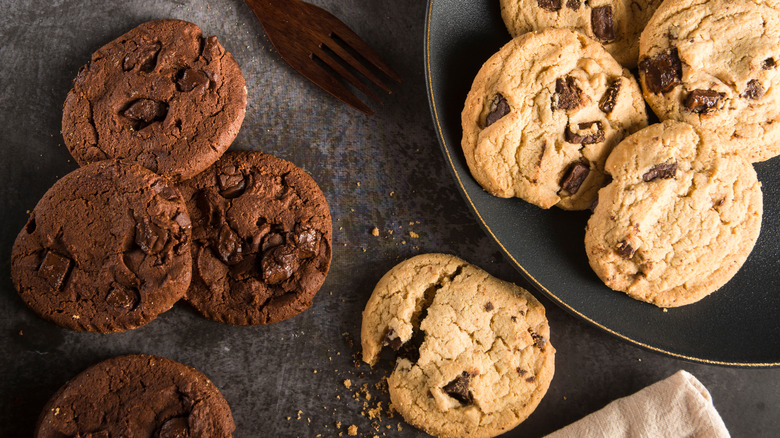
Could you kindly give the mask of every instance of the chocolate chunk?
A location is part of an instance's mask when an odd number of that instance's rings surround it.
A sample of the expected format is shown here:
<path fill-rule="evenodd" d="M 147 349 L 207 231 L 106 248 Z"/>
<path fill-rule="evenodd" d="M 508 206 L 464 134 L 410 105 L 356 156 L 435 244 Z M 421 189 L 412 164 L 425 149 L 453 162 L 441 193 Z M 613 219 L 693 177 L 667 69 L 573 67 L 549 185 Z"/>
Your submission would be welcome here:
<path fill-rule="evenodd" d="M 602 128 L 601 122 L 597 121 L 589 122 L 579 123 L 577 126 L 577 132 L 572 131 L 571 125 L 568 126 L 564 134 L 566 141 L 570 143 L 586 145 L 587 144 L 593 144 L 603 142 L 605 139 L 605 134 Z"/>
<path fill-rule="evenodd" d="M 138 293 L 136 290 L 117 285 L 117 286 L 112 287 L 106 297 L 106 303 L 113 307 L 120 309 L 131 310 L 135 308 L 140 298 Z"/>
<path fill-rule="evenodd" d="M 220 194 L 225 198 L 229 199 L 237 197 L 244 193 L 246 186 L 246 177 L 235 168 L 222 169 L 224 173 L 220 173 L 217 178 L 218 186 L 220 190 Z"/>
<path fill-rule="evenodd" d="M 270 233 L 264 238 L 262 246 L 263 252 L 270 248 L 278 246 L 284 243 L 284 238 L 281 234 L 277 233 Z"/>
<path fill-rule="evenodd" d="M 262 259 L 262 269 L 264 282 L 268 284 L 278 284 L 290 278 L 299 267 L 299 260 L 297 257 L 297 251 L 291 245 L 279 245 L 264 253 Z"/>
<path fill-rule="evenodd" d="M 158 430 L 154 438 L 189 438 L 189 428 L 187 420 L 185 417 L 173 417 L 164 422 L 162 426 Z"/>
<path fill-rule="evenodd" d="M 530 376 L 525 379 L 527 381 L 525 382 L 531 383 L 535 382 L 535 376 Z"/>
<path fill-rule="evenodd" d="M 166 182 L 161 179 L 156 181 L 152 184 L 152 188 L 156 194 L 169 201 L 174 201 L 180 198 L 179 192 Z"/>
<path fill-rule="evenodd" d="M 126 56 L 123 61 L 123 71 L 129 71 L 137 67 L 141 71 L 148 73 L 153 71 L 157 63 L 157 58 L 161 47 L 159 43 L 155 43 L 141 48 L 137 48 L 134 52 Z"/>
<path fill-rule="evenodd" d="M 658 178 L 666 179 L 670 179 L 676 176 L 677 165 L 676 161 L 671 163 L 664 163 L 653 166 L 649 171 L 644 174 L 642 178 L 644 182 L 649 182 Z"/>
<path fill-rule="evenodd" d="M 538 0 L 538 6 L 543 9 L 545 9 L 549 11 L 557 11 L 561 9 L 561 0 Z"/>
<path fill-rule="evenodd" d="M 217 241 L 215 248 L 218 256 L 225 264 L 233 265 L 241 261 L 244 257 L 243 244 L 241 237 L 226 224 L 223 224 L 219 231 Z"/>
<path fill-rule="evenodd" d="M 168 240 L 169 236 L 168 230 L 162 228 L 152 222 L 146 217 L 136 222 L 135 237 L 135 241 L 144 253 L 151 255 L 156 254 L 163 250 Z"/>
<path fill-rule="evenodd" d="M 305 229 L 294 236 L 294 242 L 298 250 L 298 257 L 305 259 L 316 256 L 319 251 L 321 236 L 314 229 Z"/>
<path fill-rule="evenodd" d="M 469 405 L 473 404 L 473 396 L 469 390 L 470 381 L 472 377 L 471 373 L 464 371 L 441 389 L 451 397 L 457 400 L 464 405 Z"/>
<path fill-rule="evenodd" d="M 569 76 L 565 78 L 558 78 L 556 81 L 556 87 L 555 94 L 553 98 L 553 109 L 563 109 L 565 110 L 578 108 L 582 102 L 581 90 L 577 85 L 575 79 Z"/>
<path fill-rule="evenodd" d="M 690 111 L 696 113 L 708 113 L 713 111 L 724 94 L 711 90 L 696 89 L 690 92 L 686 97 L 683 105 Z"/>
<path fill-rule="evenodd" d="M 224 200 L 220 200 L 218 195 L 217 195 L 211 190 L 201 190 L 196 197 L 196 207 L 206 217 L 206 223 L 210 225 L 222 222 L 225 215 L 225 211 Z"/>
<path fill-rule="evenodd" d="M 548 341 L 546 338 L 533 331 L 529 329 L 529 332 L 534 342 L 534 345 L 541 349 L 544 349 Z"/>
<path fill-rule="evenodd" d="M 766 59 L 762 62 L 762 69 L 766 70 L 773 69 L 776 67 L 776 62 L 774 58 L 771 57 Z"/>
<path fill-rule="evenodd" d="M 761 83 L 757 79 L 752 79 L 747 83 L 746 88 L 741 97 L 743 97 L 754 100 L 760 99 L 765 94 L 765 90 Z"/>
<path fill-rule="evenodd" d="M 494 306 L 492 302 L 487 302 L 484 306 L 484 310 L 488 312 L 494 310 Z"/>
<path fill-rule="evenodd" d="M 490 126 L 498 120 L 506 115 L 510 112 L 510 108 L 505 98 L 500 94 L 496 94 L 490 106 L 490 111 L 486 118 L 485 127 Z"/>
<path fill-rule="evenodd" d="M 599 109 L 603 112 L 608 114 L 612 112 L 616 104 L 617 97 L 619 93 L 622 83 L 622 79 L 615 79 L 608 87 L 599 104 Z"/>
<path fill-rule="evenodd" d="M 222 56 L 224 50 L 219 43 L 216 36 L 210 36 L 203 41 L 202 40 L 203 47 L 201 55 L 210 63 L 214 60 Z"/>
<path fill-rule="evenodd" d="M 38 275 L 47 281 L 51 287 L 56 290 L 60 290 L 70 271 L 72 264 L 72 260 L 66 257 L 60 255 L 52 251 L 47 251 L 38 270 Z"/>
<path fill-rule="evenodd" d="M 202 91 L 209 85 L 209 79 L 207 74 L 200 70 L 196 70 L 190 68 L 182 71 L 178 76 L 176 83 L 177 90 L 181 92 L 188 92 L 197 88 Z"/>
<path fill-rule="evenodd" d="M 402 340 L 396 336 L 394 329 L 390 328 L 385 335 L 383 342 L 383 346 L 389 346 L 395 351 L 399 350 L 403 344 Z"/>
<path fill-rule="evenodd" d="M 644 72 L 646 85 L 651 92 L 656 94 L 669 92 L 676 86 L 680 84 L 682 75 L 682 66 L 678 56 L 678 52 L 675 47 L 667 52 L 659 55 L 653 58 L 648 58 L 639 62 L 639 69 Z"/>
<path fill-rule="evenodd" d="M 569 8 L 573 10 L 578 10 L 581 4 L 581 0 L 567 0 L 566 5 Z"/>
<path fill-rule="evenodd" d="M 589 166 L 582 162 L 578 161 L 569 167 L 569 169 L 561 182 L 561 188 L 565 190 L 572 195 L 576 194 L 580 187 L 587 177 L 590 171 Z"/>
<path fill-rule="evenodd" d="M 634 255 L 636 251 L 628 242 L 622 240 L 615 249 L 618 254 L 622 257 L 626 259 L 631 259 Z"/>
<path fill-rule="evenodd" d="M 167 115 L 168 107 L 166 103 L 149 99 L 139 99 L 132 102 L 122 113 L 127 118 L 134 122 L 133 127 L 134 130 L 140 130 L 154 122 L 163 121 Z"/>
<path fill-rule="evenodd" d="M 611 42 L 615 40 L 615 36 L 613 18 L 613 12 L 611 4 L 592 8 L 591 13 L 591 24 L 593 32 L 596 37 L 600 42 L 605 43 Z"/>

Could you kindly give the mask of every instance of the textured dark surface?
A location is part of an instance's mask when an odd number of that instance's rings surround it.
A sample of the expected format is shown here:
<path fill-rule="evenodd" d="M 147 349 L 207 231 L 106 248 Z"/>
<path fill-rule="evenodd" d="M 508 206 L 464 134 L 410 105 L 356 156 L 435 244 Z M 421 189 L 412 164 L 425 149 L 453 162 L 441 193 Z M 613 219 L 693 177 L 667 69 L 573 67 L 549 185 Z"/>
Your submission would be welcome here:
<path fill-rule="evenodd" d="M 373 383 L 391 367 L 384 361 L 371 373 L 366 366 L 354 369 L 347 335 L 359 343 L 360 314 L 376 281 L 394 264 L 417 253 L 438 251 L 455 254 L 501 278 L 529 287 L 477 223 L 461 196 L 438 146 L 426 97 L 423 44 L 426 2 L 418 0 L 376 1 L 320 0 L 316 2 L 345 21 L 386 59 L 405 79 L 369 118 L 334 99 L 295 73 L 275 53 L 250 9 L 241 1 L 130 0 L 119 2 L 88 0 L 26 1 L 2 0 L 1 41 L 0 143 L 2 147 L 0 202 L 0 269 L 5 273 L 0 281 L 0 436 L 30 436 L 36 417 L 48 398 L 67 380 L 97 361 L 127 352 L 157 354 L 188 364 L 210 377 L 230 403 L 240 437 L 336 436 L 354 423 L 360 436 L 425 436 L 398 419 L 381 418 L 375 433 L 363 411 L 388 397 L 371 386 L 372 400 L 352 398 L 360 384 Z M 76 167 L 59 135 L 62 106 L 72 79 L 97 48 L 146 20 L 173 17 L 196 22 L 208 36 L 215 33 L 241 66 L 248 85 L 247 115 L 233 149 L 258 149 L 286 158 L 310 173 L 323 189 L 334 219 L 333 263 L 328 277 L 310 309 L 284 322 L 261 327 L 234 327 L 206 320 L 182 303 L 143 328 L 113 335 L 74 333 L 42 320 L 25 307 L 11 285 L 9 259 L 13 240 L 28 218 L 26 214 L 55 180 Z M 616 398 L 630 394 L 683 368 L 692 373 L 711 391 L 716 406 L 734 437 L 776 436 L 780 430 L 780 370 L 728 368 L 692 363 L 640 349 L 576 319 L 536 292 L 548 310 L 557 368 L 550 390 L 534 414 L 508 436 L 537 437 L 568 424 Z M 766 289 L 777 291 L 779 284 L 753 285 L 741 300 L 760 300 Z M 475 50 L 486 43 L 478 34 L 458 40 L 464 50 Z M 765 185 L 766 206 L 778 204 L 777 190 Z M 564 242 L 566 231 L 559 240 L 569 253 L 579 254 L 579 245 Z M 443 105 L 461 106 L 463 98 L 455 95 Z M 459 64 L 454 57 L 450 69 L 474 68 Z M 748 334 L 741 341 L 749 345 L 757 341 Z"/>

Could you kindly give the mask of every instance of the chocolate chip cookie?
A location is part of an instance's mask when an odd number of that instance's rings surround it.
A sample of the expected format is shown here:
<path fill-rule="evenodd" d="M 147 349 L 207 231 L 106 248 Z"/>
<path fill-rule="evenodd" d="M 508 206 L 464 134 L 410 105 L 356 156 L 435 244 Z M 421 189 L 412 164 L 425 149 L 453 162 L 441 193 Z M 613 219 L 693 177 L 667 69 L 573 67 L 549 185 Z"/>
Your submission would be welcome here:
<path fill-rule="evenodd" d="M 640 131 L 621 142 L 607 160 L 606 168 L 614 180 L 599 192 L 598 204 L 586 227 L 585 246 L 591 267 L 609 288 L 625 292 L 631 297 L 663 307 L 681 306 L 698 301 L 722 286 L 739 270 L 752 250 L 760 231 L 762 212 L 762 192 L 752 164 L 739 155 L 722 153 L 720 146 L 710 137 L 702 137 L 690 124 L 674 121 L 666 121 Z"/>
<path fill-rule="evenodd" d="M 201 437 L 230 438 L 235 427 L 229 406 L 214 384 L 205 376 L 193 368 L 162 357 L 139 354 L 115 357 L 96 364 L 79 374 L 56 392 L 45 406 L 38 420 L 35 433 L 36 438 L 80 437 L 85 438 L 110 438 L 117 437 L 162 438 Z"/>
<path fill-rule="evenodd" d="M 755 0 L 681 0 L 664 2 L 641 35 L 639 73 L 646 100 L 661 120 L 670 119 L 683 121 L 698 127 L 703 134 L 716 136 L 723 147 L 743 155 L 752 162 L 762 161 L 780 154 L 780 71 L 776 65 L 780 60 L 780 9 L 777 1 Z"/>
<path fill-rule="evenodd" d="M 325 280 L 331 260 L 332 223 L 326 199 L 315 182 L 306 172 L 289 162 L 261 152 L 228 152 L 210 168 L 194 178 L 179 185 L 193 219 L 193 280 L 186 298 L 200 313 L 213 320 L 240 325 L 254 325 L 278 322 L 298 314 L 311 306 L 313 298 Z"/>
<path fill-rule="evenodd" d="M 247 93 L 244 78 L 236 62 L 214 36 L 204 37 L 197 25 L 183 21 L 166 19 L 144 23 L 104 46 L 93 54 L 90 62 L 81 68 L 65 101 L 62 120 L 62 132 L 66 146 L 79 164 L 114 158 L 132 160 L 151 170 L 176 181 L 190 178 L 216 161 L 228 148 L 236 136 L 244 118 Z"/>
<path fill-rule="evenodd" d="M 99 332 L 117 332 L 142 326 L 173 306 L 186 292 L 191 277 L 190 220 L 184 201 L 175 186 L 166 179 L 136 164 L 107 160 L 83 166 L 63 177 L 52 186 L 38 203 L 14 243 L 11 258 L 12 279 L 21 297 L 28 306 L 41 316 L 61 326 L 75 330 Z"/>
<path fill-rule="evenodd" d="M 639 36 L 656 9 L 663 0 L 500 0 L 502 17 L 511 35 L 515 37 L 525 33 L 550 27 L 572 29 L 600 42 L 613 57 L 623 66 L 629 68 L 636 68 L 639 49 Z"/>
<path fill-rule="evenodd" d="M 376 363 L 382 348 L 387 347 L 399 353 L 395 368 L 387 381 L 393 406 L 410 423 L 432 435 L 454 437 L 493 437 L 514 428 L 532 413 L 546 392 L 553 376 L 555 350 L 549 341 L 549 327 L 543 306 L 529 293 L 516 285 L 500 280 L 454 256 L 442 254 L 425 254 L 408 259 L 393 268 L 380 279 L 363 312 L 361 337 L 364 361 L 372 365 Z"/>
<path fill-rule="evenodd" d="M 546 29 L 515 38 L 504 46 L 485 63 L 478 73 L 467 96 L 461 118 L 463 131 L 462 147 L 469 169 L 476 180 L 487 192 L 500 197 L 519 197 L 542 208 L 558 207 L 571 210 L 582 210 L 590 207 L 599 188 L 606 183 L 603 165 L 612 148 L 626 136 L 648 125 L 645 105 L 638 85 L 628 70 L 621 67 L 598 42 L 571 30 L 559 29 Z"/>

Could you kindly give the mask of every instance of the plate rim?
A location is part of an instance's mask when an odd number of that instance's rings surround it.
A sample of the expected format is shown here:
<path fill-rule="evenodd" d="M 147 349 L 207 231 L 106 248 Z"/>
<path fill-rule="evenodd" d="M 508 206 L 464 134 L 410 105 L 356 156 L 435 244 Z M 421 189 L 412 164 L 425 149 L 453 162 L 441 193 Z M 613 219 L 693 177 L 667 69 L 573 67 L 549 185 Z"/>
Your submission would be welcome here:
<path fill-rule="evenodd" d="M 436 0 L 428 0 L 426 12 L 424 31 L 424 69 L 426 92 L 433 123 L 439 145 L 445 155 L 449 169 L 455 179 L 461 194 L 480 225 L 492 240 L 497 243 L 504 255 L 511 263 L 534 287 L 557 305 L 574 316 L 622 340 L 639 347 L 679 359 L 711 365 L 745 368 L 767 368 L 780 366 L 780 362 L 734 362 L 714 360 L 670 351 L 639 341 L 603 325 L 572 307 L 543 285 L 520 264 L 493 232 L 473 202 L 462 181 L 461 176 L 456 168 L 443 134 L 433 90 L 430 57 L 430 44 L 431 24 L 434 4 Z"/>

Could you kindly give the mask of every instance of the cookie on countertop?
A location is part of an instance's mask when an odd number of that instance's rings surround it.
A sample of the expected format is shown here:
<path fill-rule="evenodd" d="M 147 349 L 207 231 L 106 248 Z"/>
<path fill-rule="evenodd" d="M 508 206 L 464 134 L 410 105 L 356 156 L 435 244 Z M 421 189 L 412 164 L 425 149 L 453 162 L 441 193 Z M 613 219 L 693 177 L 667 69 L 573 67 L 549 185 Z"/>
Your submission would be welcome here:
<path fill-rule="evenodd" d="M 515 37 L 531 31 L 535 31 L 547 28 L 564 28 L 577 31 L 600 42 L 613 57 L 625 68 L 636 68 L 639 49 L 639 37 L 643 29 L 663 0 L 501 0 L 501 15 L 510 34 Z"/>
<path fill-rule="evenodd" d="M 35 438 L 85 437 L 94 438 L 132 437 L 137 438 L 170 438 L 197 437 L 230 438 L 235 427 L 229 405 L 217 388 L 205 375 L 190 367 L 166 358 L 142 354 L 115 357 L 96 364 L 81 373 L 68 382 L 53 395 L 44 408 L 37 422 Z"/>
<path fill-rule="evenodd" d="M 462 147 L 469 169 L 476 180 L 487 192 L 500 197 L 519 197 L 542 208 L 558 207 L 570 210 L 583 210 L 590 207 L 599 188 L 606 183 L 603 165 L 612 148 L 626 136 L 648 125 L 646 111 L 638 84 L 627 69 L 623 68 L 595 41 L 571 30 L 559 29 L 546 29 L 515 38 L 504 46 L 485 63 L 476 76 L 466 99 L 461 119 L 463 128 Z"/>
<path fill-rule="evenodd" d="M 598 204 L 587 225 L 585 245 L 591 267 L 607 286 L 660 307 L 676 307 L 696 302 L 719 288 L 731 279 L 747 259 L 759 235 L 763 208 L 761 187 L 752 165 L 740 155 L 722 153 L 719 145 L 713 139 L 701 137 L 691 125 L 675 121 L 667 121 L 646 128 L 629 137 L 616 147 L 605 164 L 614 180 L 599 192 Z"/>
<path fill-rule="evenodd" d="M 144 23 L 102 47 L 93 54 L 90 62 L 81 68 L 65 101 L 62 119 L 62 132 L 66 146 L 79 164 L 114 158 L 132 160 L 153 171 L 177 181 L 190 178 L 216 161 L 228 148 L 238 133 L 245 114 L 247 93 L 243 75 L 231 54 L 224 49 L 215 36 L 204 37 L 197 25 L 183 21 L 166 19 Z"/>
<path fill-rule="evenodd" d="M 454 437 L 492 437 L 514 428 L 532 413 L 546 392 L 553 376 L 555 350 L 549 341 L 549 327 L 543 306 L 529 293 L 516 285 L 497 279 L 481 269 L 451 255 L 439 254 L 424 254 L 406 260 L 394 267 L 380 279 L 363 312 L 361 338 L 364 362 L 376 364 L 382 347 L 389 347 L 400 354 L 395 367 L 387 382 L 393 407 L 410 423 L 432 435 Z"/>
<path fill-rule="evenodd" d="M 84 166 L 64 176 L 52 186 L 34 208 L 26 224 L 17 237 L 11 253 L 11 272 L 13 281 L 23 301 L 39 315 L 61 326 L 75 330 L 99 332 L 117 332 L 142 326 L 173 306 L 186 292 L 191 279 L 190 220 L 184 201 L 175 186 L 166 179 L 134 163 L 107 160 Z"/>
<path fill-rule="evenodd" d="M 309 308 L 315 295 L 325 280 L 330 266 L 332 251 L 332 221 L 325 197 L 311 176 L 290 162 L 263 152 L 227 152 L 212 166 L 194 178 L 179 184 L 193 221 L 193 280 L 185 299 L 207 318 L 236 325 L 254 325 L 271 323 L 290 318 Z"/>
<path fill-rule="evenodd" d="M 777 65 L 780 60 L 780 7 L 776 0 L 682 0 L 663 2 L 641 35 L 639 71 L 645 98 L 660 120 L 671 119 L 683 121 L 698 127 L 703 134 L 714 134 L 723 146 L 744 156 L 752 162 L 762 161 L 780 154 L 780 70 Z"/>

